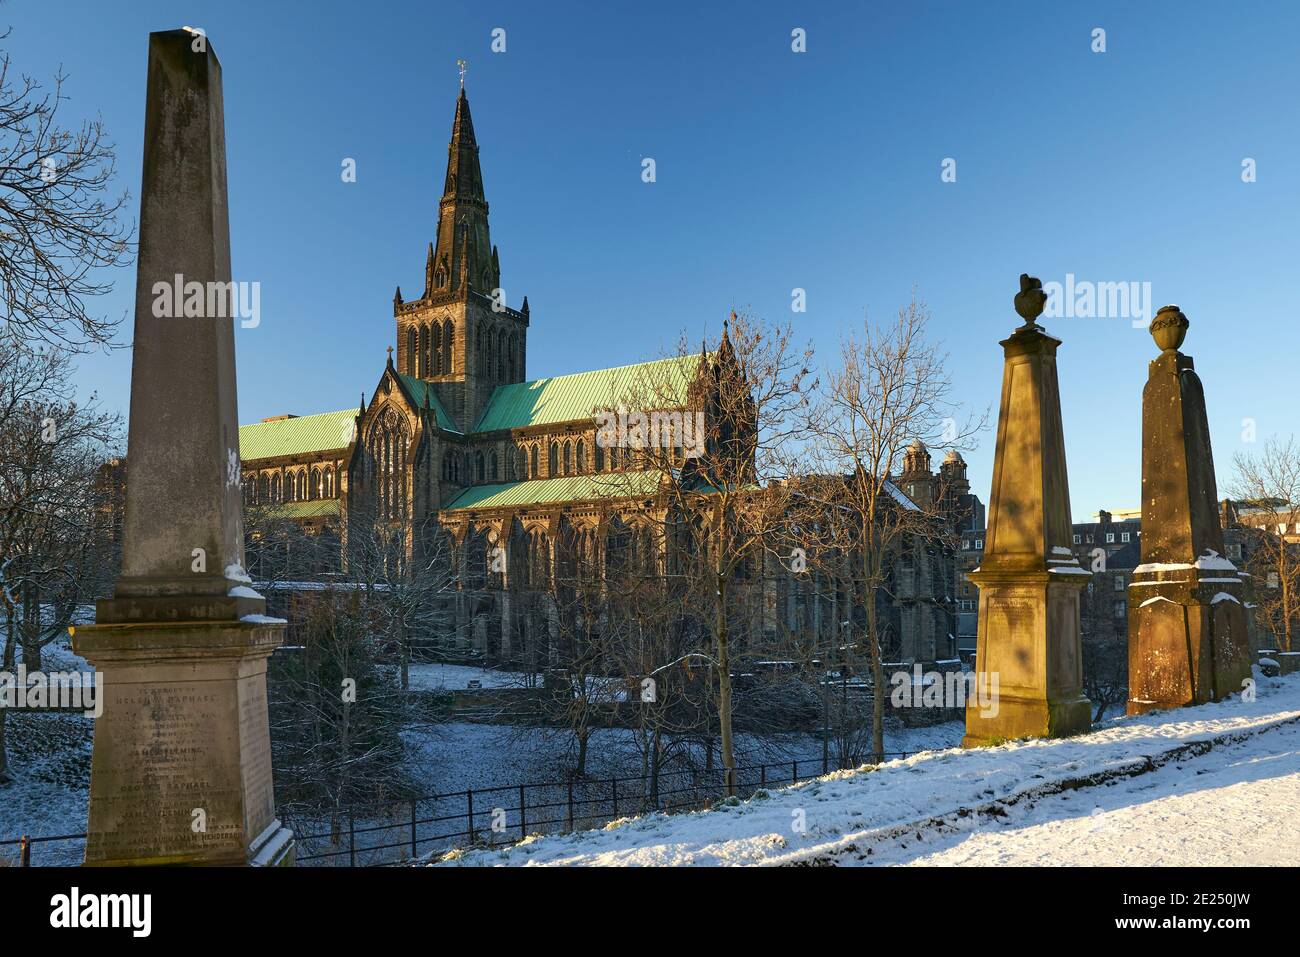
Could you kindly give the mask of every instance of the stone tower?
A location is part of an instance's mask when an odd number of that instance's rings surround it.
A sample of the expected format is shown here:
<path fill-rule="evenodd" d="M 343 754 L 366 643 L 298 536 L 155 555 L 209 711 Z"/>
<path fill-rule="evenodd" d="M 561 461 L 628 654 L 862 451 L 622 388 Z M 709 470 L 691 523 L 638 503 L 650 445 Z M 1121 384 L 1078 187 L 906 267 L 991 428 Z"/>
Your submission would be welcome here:
<path fill-rule="evenodd" d="M 932 503 L 934 499 L 934 478 L 931 468 L 931 457 L 925 444 L 918 438 L 914 440 L 905 451 L 903 467 L 898 482 L 909 497 L 918 503 L 923 505 Z"/>
<path fill-rule="evenodd" d="M 528 307 L 526 296 L 520 309 L 509 308 L 501 284 L 498 250 L 491 242 L 478 147 L 467 97 L 462 86 L 456 105 L 443 190 L 439 204 L 436 240 L 428 247 L 423 294 L 417 299 L 404 302 L 399 286 L 393 302 L 397 341 L 396 372 L 430 382 L 438 398 L 461 431 L 471 431 L 496 385 L 525 380 Z"/>

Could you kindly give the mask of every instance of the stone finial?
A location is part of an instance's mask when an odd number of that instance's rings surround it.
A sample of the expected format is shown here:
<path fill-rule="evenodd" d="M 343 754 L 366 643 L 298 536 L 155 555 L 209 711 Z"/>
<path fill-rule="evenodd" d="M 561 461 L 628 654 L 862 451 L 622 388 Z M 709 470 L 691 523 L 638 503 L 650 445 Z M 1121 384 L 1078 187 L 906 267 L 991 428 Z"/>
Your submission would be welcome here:
<path fill-rule="evenodd" d="M 1020 292 L 1014 297 L 1014 305 L 1017 312 L 1025 321 L 1025 326 L 1032 326 L 1044 310 L 1047 296 L 1043 290 L 1041 280 L 1022 273 L 1020 279 Z"/>
<path fill-rule="evenodd" d="M 1163 352 L 1176 352 L 1183 342 L 1190 324 L 1177 305 L 1167 305 L 1159 310 L 1155 319 L 1150 323 L 1149 330 L 1154 340 Z"/>

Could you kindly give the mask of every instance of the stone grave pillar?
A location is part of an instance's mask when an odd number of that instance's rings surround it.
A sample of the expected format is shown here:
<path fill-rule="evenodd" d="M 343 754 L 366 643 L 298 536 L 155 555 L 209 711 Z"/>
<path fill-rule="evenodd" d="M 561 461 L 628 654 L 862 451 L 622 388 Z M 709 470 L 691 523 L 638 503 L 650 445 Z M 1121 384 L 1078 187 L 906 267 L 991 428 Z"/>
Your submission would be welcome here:
<path fill-rule="evenodd" d="M 245 573 L 228 223 L 221 67 L 205 36 L 179 30 L 150 34 L 122 569 L 112 599 L 98 602 L 95 625 L 75 630 L 73 648 L 96 666 L 104 708 L 95 725 L 85 864 L 292 864 L 294 837 L 275 817 L 267 712 L 266 661 L 283 638 L 284 622 L 264 616 L 265 604 Z M 194 303 L 177 315 L 165 301 Z"/>
<path fill-rule="evenodd" d="M 1026 322 L 1001 342 L 1005 357 L 989 514 L 982 564 L 968 576 L 979 587 L 976 692 L 967 702 L 965 748 L 1027 737 L 1059 737 L 1090 730 L 1090 703 L 1081 690 L 1080 592 L 1091 578 L 1073 555 L 1071 518 L 1056 365 L 1057 340 L 1035 322 L 1047 301 L 1039 280 L 1023 275 L 1014 307 Z M 991 706 L 980 703 L 997 689 Z"/>
<path fill-rule="evenodd" d="M 1204 393 L 1190 357 L 1178 352 L 1190 323 L 1176 305 L 1161 308 L 1149 329 L 1162 353 L 1149 363 L 1149 378 L 1143 392 L 1141 565 L 1134 572 L 1128 592 L 1129 674 L 1128 714 L 1216 700 L 1242 690 L 1243 681 L 1251 677 L 1251 659 L 1242 581 L 1234 565 L 1225 556 Z"/>

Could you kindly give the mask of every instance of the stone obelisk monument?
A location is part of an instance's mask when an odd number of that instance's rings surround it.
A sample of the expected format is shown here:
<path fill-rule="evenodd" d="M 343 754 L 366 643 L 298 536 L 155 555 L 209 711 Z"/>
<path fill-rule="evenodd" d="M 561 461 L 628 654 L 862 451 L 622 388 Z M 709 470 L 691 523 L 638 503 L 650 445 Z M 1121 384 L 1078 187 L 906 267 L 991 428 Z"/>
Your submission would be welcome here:
<path fill-rule="evenodd" d="M 1219 699 L 1242 688 L 1243 682 L 1252 676 L 1243 584 L 1234 565 L 1225 558 L 1204 392 L 1190 357 L 1178 352 L 1190 323 L 1176 305 L 1161 308 L 1149 329 L 1162 351 L 1149 365 L 1149 378 L 1143 392 L 1142 501 L 1141 565 L 1136 569 L 1129 587 L 1129 714 Z"/>
<path fill-rule="evenodd" d="M 1071 554 L 1072 530 L 1056 362 L 1057 340 L 1035 322 L 1047 301 L 1039 280 L 1023 275 L 1014 307 L 1025 322 L 1001 343 L 1005 358 L 989 515 L 982 564 L 969 575 L 979 588 L 976 694 L 967 701 L 965 747 L 980 746 L 1024 737 L 1060 737 L 1090 729 L 1090 703 L 1081 690 L 1080 591 L 1091 578 Z M 994 708 L 978 702 L 996 689 Z"/>
<path fill-rule="evenodd" d="M 274 814 L 265 675 L 267 658 L 282 641 L 284 622 L 264 616 L 265 603 L 243 571 L 243 534 L 233 325 L 228 284 L 231 278 L 221 68 L 205 37 L 184 30 L 150 35 L 122 567 L 112 600 L 99 601 L 95 625 L 75 631 L 74 648 L 96 666 L 104 709 L 95 726 L 86 859 L 87 865 L 292 863 L 295 842 Z M 202 289 L 202 315 L 160 318 L 156 302 Z"/>

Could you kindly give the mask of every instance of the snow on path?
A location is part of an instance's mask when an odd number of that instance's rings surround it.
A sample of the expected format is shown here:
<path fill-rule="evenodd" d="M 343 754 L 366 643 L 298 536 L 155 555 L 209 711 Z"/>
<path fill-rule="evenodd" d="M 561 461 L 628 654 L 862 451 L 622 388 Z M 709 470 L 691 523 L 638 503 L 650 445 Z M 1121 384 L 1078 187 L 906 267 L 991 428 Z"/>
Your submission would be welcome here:
<path fill-rule="evenodd" d="M 801 863 L 817 860 L 846 864 L 867 859 L 866 846 L 886 856 L 909 834 L 933 825 L 936 819 L 952 818 L 937 830 L 954 830 L 967 817 L 979 827 L 992 827 L 991 817 L 1007 815 L 1007 805 L 1029 808 L 1056 785 L 1098 775 L 1123 775 L 1145 766 L 1149 758 L 1229 736 L 1246 737 L 1300 721 L 1300 674 L 1283 679 L 1262 678 L 1257 670 L 1258 700 L 1249 703 L 1236 697 L 1220 703 L 1117 719 L 1089 734 L 1070 739 L 1029 741 L 970 751 L 955 749 L 926 753 L 869 769 L 838 773 L 714 810 L 674 816 L 659 814 L 615 822 L 602 830 L 530 839 L 508 849 L 466 852 L 450 863 L 481 865 L 735 865 Z M 1152 780 L 1145 774 L 1126 780 L 1137 789 Z M 997 804 L 989 815 L 971 811 Z M 1285 775 L 1273 786 L 1287 788 Z"/>
<path fill-rule="evenodd" d="M 1184 763 L 1171 763 L 1149 774 L 1082 791 L 1061 793 L 1025 807 L 1011 806 L 1006 816 L 977 831 L 897 844 L 877 851 L 869 860 L 874 864 L 1011 866 L 1040 865 L 1135 866 L 1244 866 L 1295 865 L 1300 862 L 1300 829 L 1295 826 L 1295 808 L 1300 796 L 1300 724 L 1289 724 Z"/>

